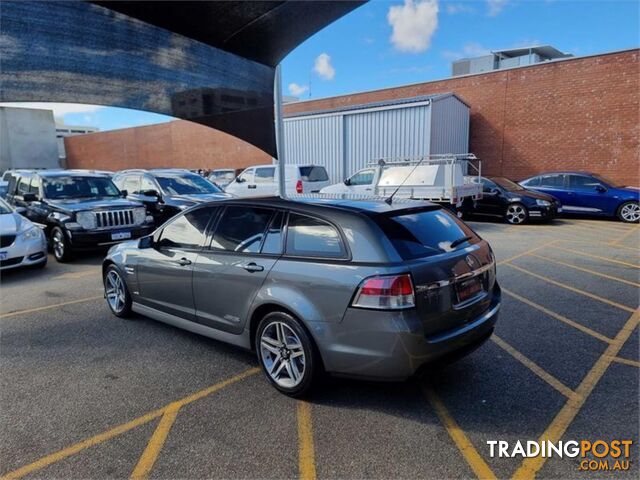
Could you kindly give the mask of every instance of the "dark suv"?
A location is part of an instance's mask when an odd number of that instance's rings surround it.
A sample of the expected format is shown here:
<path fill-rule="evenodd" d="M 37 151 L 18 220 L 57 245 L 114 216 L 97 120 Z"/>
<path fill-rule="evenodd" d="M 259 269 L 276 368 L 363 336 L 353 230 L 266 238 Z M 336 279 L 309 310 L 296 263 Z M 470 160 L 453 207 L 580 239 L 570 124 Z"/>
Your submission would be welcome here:
<path fill-rule="evenodd" d="M 128 198 L 143 203 L 154 218 L 156 225 L 160 225 L 170 218 L 187 208 L 196 204 L 208 201 L 222 199 L 231 197 L 214 184 L 195 173 L 182 169 L 155 169 L 147 170 L 137 169 L 118 172 L 114 177 L 114 182 L 120 189 L 128 192 Z"/>
<path fill-rule="evenodd" d="M 45 225 L 56 260 L 62 262 L 70 260 L 74 250 L 94 248 L 113 244 L 128 239 L 141 237 L 149 233 L 153 228 L 153 221 L 142 204 L 125 198 L 126 192 L 120 192 L 108 175 L 82 170 L 44 170 L 34 171 L 22 170 L 12 175 L 9 180 L 7 199 L 10 204 L 25 210 L 24 215 L 34 222 Z"/>
<path fill-rule="evenodd" d="M 179 214 L 148 237 L 112 247 L 103 264 L 105 295 L 109 307 L 116 316 L 127 317 L 132 311 L 222 341 L 255 350 L 267 377 L 279 391 L 298 396 L 308 390 L 317 371 L 366 378 L 400 380 L 409 377 L 422 365 L 449 354 L 458 358 L 489 339 L 498 315 L 501 294 L 495 275 L 495 260 L 489 245 L 464 223 L 437 205 L 421 202 L 354 201 L 326 199 L 295 201 L 265 197 L 258 199 L 234 199 L 198 205 Z"/>

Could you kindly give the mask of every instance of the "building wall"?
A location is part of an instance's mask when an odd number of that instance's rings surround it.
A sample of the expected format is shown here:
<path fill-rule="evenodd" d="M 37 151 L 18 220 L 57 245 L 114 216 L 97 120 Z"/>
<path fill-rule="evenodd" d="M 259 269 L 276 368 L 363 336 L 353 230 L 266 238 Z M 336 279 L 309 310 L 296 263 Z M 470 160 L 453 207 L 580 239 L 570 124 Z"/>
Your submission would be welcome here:
<path fill-rule="evenodd" d="M 60 168 L 53 112 L 49 110 L 5 107 L 0 107 L 0 172 L 10 168 Z"/>
<path fill-rule="evenodd" d="M 606 175 L 626 184 L 640 185 L 640 68 L 639 49 L 622 52 L 551 62 L 518 68 L 311 101 L 284 104 L 285 117 L 300 113 L 393 99 L 452 92 L 456 94 L 471 106 L 470 136 L 469 150 L 483 160 L 483 173 L 503 175 L 519 180 L 540 172 L 565 169 L 588 170 Z M 187 122 L 173 122 L 161 125 L 93 134 L 65 139 L 69 166 L 112 169 L 172 165 L 193 168 L 223 166 L 241 167 L 261 163 L 270 163 L 270 157 L 245 143 L 221 133 Z"/>
<path fill-rule="evenodd" d="M 114 171 L 129 168 L 146 168 L 171 167 L 195 169 L 199 168 L 210 169 L 226 167 L 242 168 L 257 164 L 272 163 L 272 158 L 261 150 L 220 131 L 187 121 L 179 120 L 156 125 L 101 132 L 64 138 L 68 168 L 108 169 Z"/>

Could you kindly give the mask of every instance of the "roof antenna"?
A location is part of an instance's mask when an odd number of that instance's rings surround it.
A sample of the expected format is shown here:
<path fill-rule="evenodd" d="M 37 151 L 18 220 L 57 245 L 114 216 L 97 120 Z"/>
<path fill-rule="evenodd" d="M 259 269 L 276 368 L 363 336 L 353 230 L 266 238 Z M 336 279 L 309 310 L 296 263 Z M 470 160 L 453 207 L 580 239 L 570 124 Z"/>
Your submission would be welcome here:
<path fill-rule="evenodd" d="M 389 197 L 384 200 L 390 206 L 395 195 L 408 179 L 415 171 L 418 167 L 424 161 L 425 157 L 422 157 L 420 160 L 411 171 L 392 193 Z M 386 164 L 384 159 L 380 159 L 377 164 L 383 169 Z"/>

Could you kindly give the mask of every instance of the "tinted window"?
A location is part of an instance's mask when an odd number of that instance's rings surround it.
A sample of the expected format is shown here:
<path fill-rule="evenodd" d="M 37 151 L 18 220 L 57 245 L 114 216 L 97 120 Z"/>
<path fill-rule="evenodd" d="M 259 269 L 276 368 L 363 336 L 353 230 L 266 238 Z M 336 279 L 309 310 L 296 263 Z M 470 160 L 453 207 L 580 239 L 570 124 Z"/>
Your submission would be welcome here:
<path fill-rule="evenodd" d="M 326 171 L 324 167 L 311 166 L 307 167 L 299 167 L 300 172 L 301 180 L 307 182 L 328 181 L 328 176 Z"/>
<path fill-rule="evenodd" d="M 601 184 L 601 182 L 592 177 L 585 176 L 579 175 L 569 175 L 569 185 L 571 188 L 586 189 L 592 189 L 596 186 Z"/>
<path fill-rule="evenodd" d="M 271 168 L 257 168 L 255 171 L 255 176 L 254 183 L 273 183 L 274 179 L 275 167 Z"/>
<path fill-rule="evenodd" d="M 493 189 L 497 188 L 497 185 L 492 181 L 488 179 L 482 177 L 481 181 L 483 189 L 483 192 L 489 192 Z"/>
<path fill-rule="evenodd" d="M 223 214 L 220 220 L 212 241 L 211 247 L 217 249 L 236 252 L 244 252 L 255 253 L 259 252 L 265 232 L 273 214 L 273 210 L 251 207 L 232 206 L 227 208 Z"/>
<path fill-rule="evenodd" d="M 217 210 L 216 206 L 211 208 L 202 208 L 178 217 L 163 229 L 160 236 L 159 243 L 159 247 L 172 248 L 199 248 L 204 242 L 206 234 L 206 229 L 209 219 Z"/>
<path fill-rule="evenodd" d="M 549 175 L 545 176 L 542 176 L 540 180 L 540 186 L 553 187 L 560 188 L 564 186 L 564 175 Z"/>
<path fill-rule="evenodd" d="M 462 242 L 451 249 L 452 242 L 468 237 L 477 238 L 473 232 L 464 224 L 444 209 L 418 211 L 414 213 L 403 213 L 391 216 L 385 215 L 380 216 L 375 219 L 403 259 L 409 259 L 434 255 L 465 247 L 468 242 Z"/>
<path fill-rule="evenodd" d="M 283 231 L 282 227 L 284 215 L 282 212 L 278 212 L 273 219 L 270 226 L 269 226 L 261 252 L 267 254 L 278 254 L 282 253 L 282 235 Z"/>
<path fill-rule="evenodd" d="M 524 185 L 529 186 L 539 186 L 541 178 L 539 177 L 535 177 L 531 179 L 525 182 L 524 181 Z"/>
<path fill-rule="evenodd" d="M 199 175 L 190 173 L 179 173 L 175 174 L 156 174 L 155 177 L 163 191 L 170 195 L 180 195 L 201 194 L 218 193 L 222 191 L 219 188 Z"/>
<path fill-rule="evenodd" d="M 342 243 L 341 238 L 337 229 L 328 223 L 311 217 L 291 213 L 288 221 L 286 252 L 291 255 L 310 257 L 318 257 L 341 258 L 346 256 L 346 251 Z"/>
<path fill-rule="evenodd" d="M 361 185 L 370 185 L 373 181 L 374 176 L 376 171 L 372 170 L 365 170 L 357 173 L 353 175 L 350 179 L 350 185 L 354 186 Z"/>
<path fill-rule="evenodd" d="M 18 184 L 18 193 L 22 194 L 27 193 L 28 193 L 29 189 L 30 177 L 21 177 Z"/>

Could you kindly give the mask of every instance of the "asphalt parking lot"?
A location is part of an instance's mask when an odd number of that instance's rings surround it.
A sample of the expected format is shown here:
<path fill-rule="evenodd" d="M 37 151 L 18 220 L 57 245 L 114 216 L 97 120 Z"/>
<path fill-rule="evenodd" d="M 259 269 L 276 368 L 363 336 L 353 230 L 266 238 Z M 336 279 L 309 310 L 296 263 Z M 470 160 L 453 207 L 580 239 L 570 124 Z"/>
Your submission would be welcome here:
<path fill-rule="evenodd" d="M 381 384 L 331 379 L 308 401 L 293 400 L 276 392 L 264 379 L 252 354 L 141 317 L 127 321 L 111 316 L 102 298 L 99 254 L 86 255 L 71 264 L 59 265 L 51 258 L 46 270 L 3 273 L 1 290 L 0 385 L 0 471 L 4 478 L 73 478 L 377 478 L 638 478 L 639 315 L 640 259 L 640 227 L 613 222 L 563 219 L 548 225 L 509 226 L 505 224 L 469 222 L 492 246 L 499 262 L 498 277 L 504 292 L 501 316 L 492 340 L 463 360 L 402 384 Z M 577 458 L 552 459 L 490 458 L 487 440 L 532 441 L 541 437 L 556 440 L 634 439 L 629 471 L 582 472 Z"/>

